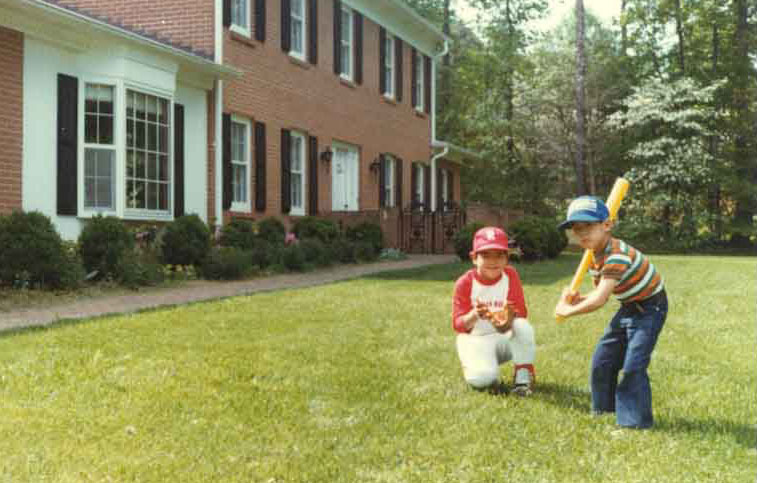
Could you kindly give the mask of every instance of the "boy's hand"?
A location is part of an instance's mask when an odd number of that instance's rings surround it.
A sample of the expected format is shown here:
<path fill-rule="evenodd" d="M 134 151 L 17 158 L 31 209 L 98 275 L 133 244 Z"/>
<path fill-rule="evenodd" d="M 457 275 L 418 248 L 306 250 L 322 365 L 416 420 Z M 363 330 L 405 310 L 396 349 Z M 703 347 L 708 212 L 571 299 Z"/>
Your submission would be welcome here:
<path fill-rule="evenodd" d="M 487 305 L 482 302 L 477 298 L 474 308 L 479 318 L 484 319 L 488 319 L 492 316 Z"/>
<path fill-rule="evenodd" d="M 565 287 L 562 292 L 561 301 L 565 301 L 568 305 L 574 305 L 579 303 L 585 299 L 585 297 L 581 296 L 579 292 L 573 291 L 568 287 Z"/>
<path fill-rule="evenodd" d="M 497 312 L 491 314 L 491 321 L 497 331 L 501 333 L 504 333 L 512 329 L 512 325 L 515 318 L 515 312 L 514 305 L 508 302 L 503 311 Z"/>

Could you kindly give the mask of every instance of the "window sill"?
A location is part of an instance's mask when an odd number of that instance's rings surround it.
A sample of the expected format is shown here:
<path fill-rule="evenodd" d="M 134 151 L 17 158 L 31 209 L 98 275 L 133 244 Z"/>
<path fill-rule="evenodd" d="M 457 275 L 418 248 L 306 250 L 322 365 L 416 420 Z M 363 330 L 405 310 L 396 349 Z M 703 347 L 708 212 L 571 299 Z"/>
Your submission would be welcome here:
<path fill-rule="evenodd" d="M 257 42 L 250 36 L 246 35 L 234 30 L 229 30 L 229 36 L 231 40 L 241 43 L 249 47 L 253 48 L 257 48 Z"/>
<path fill-rule="evenodd" d="M 419 110 L 416 108 L 413 109 L 415 115 L 420 118 L 424 119 L 428 118 L 428 115 L 424 112 L 426 111 Z"/>
<path fill-rule="evenodd" d="M 306 61 L 296 56 L 294 55 L 296 54 L 289 53 L 288 55 L 290 63 L 294 64 L 295 65 L 304 69 L 310 69 L 311 65 Z"/>
<path fill-rule="evenodd" d="M 397 102 L 394 97 L 389 97 L 386 95 L 382 95 L 382 100 L 387 103 L 394 106 L 397 106 Z"/>
<path fill-rule="evenodd" d="M 357 85 L 351 80 L 340 75 L 339 79 L 341 84 L 353 89 L 357 89 Z"/>

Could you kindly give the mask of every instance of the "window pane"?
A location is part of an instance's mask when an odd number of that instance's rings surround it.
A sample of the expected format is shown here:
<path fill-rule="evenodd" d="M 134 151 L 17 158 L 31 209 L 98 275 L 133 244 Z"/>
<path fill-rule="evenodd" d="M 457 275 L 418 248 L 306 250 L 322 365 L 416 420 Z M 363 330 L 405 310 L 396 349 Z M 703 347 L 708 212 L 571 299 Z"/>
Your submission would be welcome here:
<path fill-rule="evenodd" d="M 164 126 L 157 126 L 158 134 L 158 151 L 161 153 L 168 153 L 167 141 L 168 143 L 168 129 Z"/>
<path fill-rule="evenodd" d="M 113 88 L 109 86 L 99 86 L 99 114 L 113 114 L 113 105 L 114 99 Z"/>
<path fill-rule="evenodd" d="M 85 198 L 84 203 L 85 207 L 90 208 L 95 207 L 95 178 L 85 178 L 85 195 L 84 193 Z"/>
<path fill-rule="evenodd" d="M 135 131 L 136 136 L 134 146 L 138 149 L 146 149 L 146 123 L 143 121 L 137 121 L 135 124 Z"/>
<path fill-rule="evenodd" d="M 127 93 L 126 106 L 127 110 L 126 112 L 127 118 L 134 117 L 135 113 L 134 108 L 135 99 L 135 95 L 132 91 L 128 91 Z"/>
<path fill-rule="evenodd" d="M 165 183 L 161 183 L 159 186 L 159 209 L 164 210 L 168 210 L 170 204 L 169 195 L 169 185 Z"/>
<path fill-rule="evenodd" d="M 108 208 L 112 206 L 111 200 L 112 194 L 112 180 L 108 178 L 97 178 L 96 185 L 96 201 L 95 206 L 99 208 Z"/>
<path fill-rule="evenodd" d="M 97 91 L 97 85 L 87 84 L 85 90 L 85 113 L 97 113 L 97 100 L 98 96 Z"/>
<path fill-rule="evenodd" d="M 85 114 L 85 143 L 97 143 L 97 116 L 93 114 Z"/>
<path fill-rule="evenodd" d="M 147 160 L 147 180 L 157 180 L 157 168 L 158 170 L 157 161 L 157 156 L 153 153 L 149 153 Z"/>
<path fill-rule="evenodd" d="M 157 122 L 157 98 L 151 96 L 147 96 L 147 101 L 146 105 L 147 109 L 147 120 L 151 122 Z"/>
<path fill-rule="evenodd" d="M 134 120 L 130 119 L 127 119 L 126 126 L 126 147 L 133 147 L 135 139 L 134 136 Z"/>
<path fill-rule="evenodd" d="M 341 73 L 346 75 L 350 75 L 351 69 L 351 57 L 350 53 L 351 50 L 349 46 L 341 45 Z"/>
<path fill-rule="evenodd" d="M 168 155 L 163 154 L 159 156 L 160 165 L 159 166 L 159 179 L 162 181 L 169 181 L 169 170 Z"/>
<path fill-rule="evenodd" d="M 99 121 L 98 140 L 99 144 L 113 144 L 113 123 L 114 119 L 110 116 L 100 116 Z"/>
<path fill-rule="evenodd" d="M 292 14 L 293 16 L 300 17 L 301 19 L 303 12 L 303 4 L 302 0 L 292 0 L 291 4 Z"/>
<path fill-rule="evenodd" d="M 301 195 L 302 187 L 302 176 L 299 174 L 293 174 L 291 178 L 291 185 L 292 189 L 291 198 L 292 199 L 291 203 L 293 207 L 301 207 L 302 205 Z"/>
<path fill-rule="evenodd" d="M 96 174 L 96 154 L 95 150 L 91 149 L 85 149 L 85 177 L 94 177 Z"/>
<path fill-rule="evenodd" d="M 159 99 L 159 111 L 158 122 L 167 126 L 169 119 L 168 113 L 169 109 L 169 101 L 165 99 Z"/>
<path fill-rule="evenodd" d="M 100 150 L 97 155 L 97 168 L 96 173 L 98 177 L 105 177 L 110 178 L 112 175 L 112 157 L 113 153 L 112 151 Z"/>
<path fill-rule="evenodd" d="M 135 155 L 133 150 L 127 150 L 126 157 L 126 176 L 132 179 L 135 175 Z"/>
<path fill-rule="evenodd" d="M 158 210 L 158 194 L 157 183 L 147 183 L 147 208 L 153 210 Z"/>
<path fill-rule="evenodd" d="M 151 151 L 157 151 L 157 135 L 158 125 L 149 123 L 147 125 L 147 133 L 148 137 L 147 142 L 147 149 Z"/>
<path fill-rule="evenodd" d="M 352 28 L 350 15 L 348 11 L 342 10 L 341 18 L 342 34 L 342 38 L 341 38 L 343 42 L 349 43 L 351 38 L 351 28 Z"/>
<path fill-rule="evenodd" d="M 144 120 L 146 116 L 145 98 L 144 94 L 136 93 L 136 118 L 139 119 Z"/>
<path fill-rule="evenodd" d="M 304 51 L 302 42 L 303 40 L 302 26 L 302 22 L 297 20 L 293 20 L 292 25 L 292 34 L 291 45 L 292 51 L 300 53 Z"/>
<path fill-rule="evenodd" d="M 137 151 L 135 156 L 136 164 L 136 170 L 135 177 L 137 178 L 144 179 L 146 175 L 146 159 L 145 161 L 146 153 L 139 151 Z"/>

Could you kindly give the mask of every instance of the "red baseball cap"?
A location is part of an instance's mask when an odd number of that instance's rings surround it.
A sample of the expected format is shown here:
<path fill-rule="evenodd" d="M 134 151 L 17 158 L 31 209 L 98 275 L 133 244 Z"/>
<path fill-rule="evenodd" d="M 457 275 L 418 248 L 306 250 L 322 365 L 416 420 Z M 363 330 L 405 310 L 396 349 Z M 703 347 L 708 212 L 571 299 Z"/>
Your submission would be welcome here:
<path fill-rule="evenodd" d="M 487 250 L 497 250 L 508 251 L 508 238 L 506 234 L 502 229 L 495 227 L 485 227 L 478 230 L 475 234 L 473 240 L 473 248 L 472 253 L 474 254 L 480 251 Z"/>

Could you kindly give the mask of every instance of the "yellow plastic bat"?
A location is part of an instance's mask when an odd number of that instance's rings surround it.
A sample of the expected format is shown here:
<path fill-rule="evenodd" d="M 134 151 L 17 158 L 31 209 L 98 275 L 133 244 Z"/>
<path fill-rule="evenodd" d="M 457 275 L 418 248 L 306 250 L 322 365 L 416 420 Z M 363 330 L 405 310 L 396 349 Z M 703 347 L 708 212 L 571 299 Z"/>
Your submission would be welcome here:
<path fill-rule="evenodd" d="M 620 205 L 630 186 L 629 181 L 623 178 L 618 178 L 615 183 L 606 202 L 609 213 L 609 217 L 612 221 L 616 218 Z M 593 261 L 593 255 L 591 250 L 586 249 L 580 263 L 576 270 L 570 286 L 570 293 L 578 292 L 581 285 L 590 265 Z M 559 323 L 565 321 L 564 317 L 556 316 L 556 321 Z"/>

